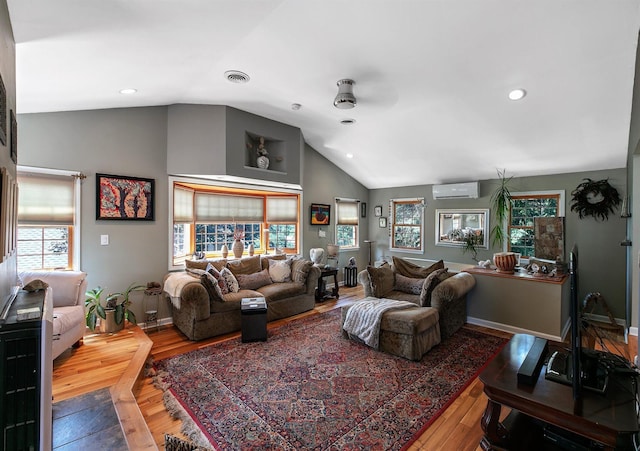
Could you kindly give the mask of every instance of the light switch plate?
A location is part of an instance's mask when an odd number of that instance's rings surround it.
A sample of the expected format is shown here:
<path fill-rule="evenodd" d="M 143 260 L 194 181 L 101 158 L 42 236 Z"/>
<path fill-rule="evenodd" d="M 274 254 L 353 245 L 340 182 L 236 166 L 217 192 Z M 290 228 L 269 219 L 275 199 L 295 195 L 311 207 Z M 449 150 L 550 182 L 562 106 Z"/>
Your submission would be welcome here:
<path fill-rule="evenodd" d="M 322 238 L 326 237 L 326 233 L 325 231 L 320 229 L 318 233 L 319 233 L 319 237 Z"/>
<path fill-rule="evenodd" d="M 101 235 L 100 238 L 100 244 L 103 245 L 109 245 L 109 235 Z"/>

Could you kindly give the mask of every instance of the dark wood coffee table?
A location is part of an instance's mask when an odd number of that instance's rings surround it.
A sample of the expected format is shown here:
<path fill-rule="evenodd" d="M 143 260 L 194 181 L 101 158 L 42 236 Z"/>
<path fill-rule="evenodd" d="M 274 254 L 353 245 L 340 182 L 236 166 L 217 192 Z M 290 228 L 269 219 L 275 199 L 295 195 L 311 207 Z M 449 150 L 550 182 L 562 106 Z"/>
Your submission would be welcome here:
<path fill-rule="evenodd" d="M 518 384 L 517 373 L 536 337 L 517 333 L 478 377 L 484 385 L 484 391 L 489 400 L 481 422 L 484 436 L 480 444 L 483 450 L 526 450 L 559 449 L 551 440 L 568 440 L 590 449 L 631 449 L 633 436 L 638 434 L 639 428 L 634 399 L 639 375 L 611 373 L 609 387 L 604 395 L 584 390 L 581 405 L 574 402 L 572 387 L 545 379 L 543 367 L 535 385 Z M 549 342 L 549 352 L 566 348 L 566 344 Z M 500 423 L 501 406 L 512 408 L 511 413 Z"/>

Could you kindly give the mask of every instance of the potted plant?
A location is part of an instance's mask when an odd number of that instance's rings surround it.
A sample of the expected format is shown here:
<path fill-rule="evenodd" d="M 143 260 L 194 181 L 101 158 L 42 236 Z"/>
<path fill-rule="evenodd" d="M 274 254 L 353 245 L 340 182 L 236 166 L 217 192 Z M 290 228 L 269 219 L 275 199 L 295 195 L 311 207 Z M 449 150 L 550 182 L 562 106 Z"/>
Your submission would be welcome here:
<path fill-rule="evenodd" d="M 101 299 L 104 289 L 100 287 L 95 288 L 86 292 L 85 306 L 86 310 L 85 318 L 87 326 L 94 332 L 97 322 L 97 318 L 101 317 L 100 328 L 101 332 L 106 333 L 113 333 L 123 328 L 125 318 L 131 323 L 136 324 L 135 314 L 129 308 L 131 304 L 130 296 L 131 292 L 140 290 L 146 287 L 133 283 L 123 292 L 110 294 L 106 297 L 104 306 Z"/>
<path fill-rule="evenodd" d="M 494 218 L 494 225 L 490 233 L 492 245 L 502 247 L 506 238 L 505 233 L 504 225 L 508 219 L 512 198 L 509 187 L 509 183 L 513 177 L 506 178 L 506 171 L 504 168 L 502 171 L 498 170 L 499 185 L 491 196 L 491 202 Z M 499 272 L 512 273 L 515 267 L 516 261 L 515 253 L 511 252 L 500 252 L 494 254 L 494 263 L 497 267 Z"/>

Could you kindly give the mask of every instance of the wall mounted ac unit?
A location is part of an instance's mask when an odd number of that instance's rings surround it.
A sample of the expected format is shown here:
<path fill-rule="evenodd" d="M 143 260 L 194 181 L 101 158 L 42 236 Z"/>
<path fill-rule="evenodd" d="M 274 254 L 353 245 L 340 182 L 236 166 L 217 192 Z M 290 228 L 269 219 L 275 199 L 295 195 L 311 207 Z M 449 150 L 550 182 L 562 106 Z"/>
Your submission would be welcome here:
<path fill-rule="evenodd" d="M 432 190 L 434 200 L 435 199 L 445 199 L 468 198 L 478 198 L 479 192 L 479 183 L 477 182 L 472 182 L 438 185 L 433 185 Z"/>

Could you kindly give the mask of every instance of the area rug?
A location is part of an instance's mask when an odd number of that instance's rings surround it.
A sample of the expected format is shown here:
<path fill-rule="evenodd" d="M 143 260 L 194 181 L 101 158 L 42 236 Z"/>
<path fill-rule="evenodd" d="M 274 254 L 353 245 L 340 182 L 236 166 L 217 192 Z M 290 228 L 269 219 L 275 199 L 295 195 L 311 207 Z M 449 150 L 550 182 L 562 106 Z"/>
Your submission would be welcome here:
<path fill-rule="evenodd" d="M 215 448 L 222 450 L 240 450 L 275 449 L 282 450 L 401 449 L 411 444 L 466 387 L 504 344 L 507 340 L 463 328 L 443 343 L 435 347 L 418 363 L 380 352 L 342 337 L 339 309 L 292 322 L 269 331 L 268 342 L 244 343 L 238 338 L 156 362 L 157 380 L 170 392 Z"/>

